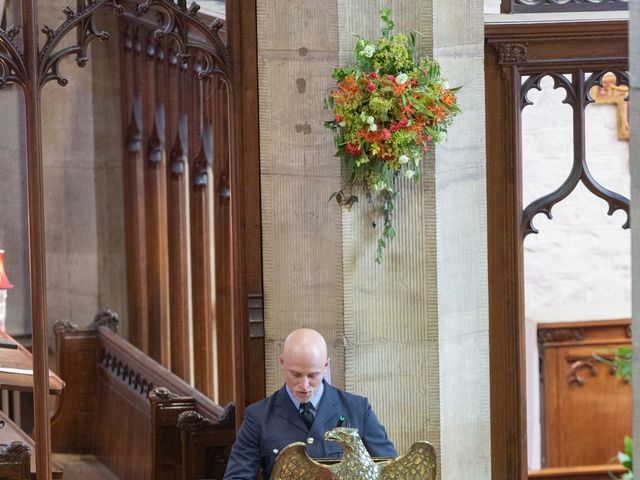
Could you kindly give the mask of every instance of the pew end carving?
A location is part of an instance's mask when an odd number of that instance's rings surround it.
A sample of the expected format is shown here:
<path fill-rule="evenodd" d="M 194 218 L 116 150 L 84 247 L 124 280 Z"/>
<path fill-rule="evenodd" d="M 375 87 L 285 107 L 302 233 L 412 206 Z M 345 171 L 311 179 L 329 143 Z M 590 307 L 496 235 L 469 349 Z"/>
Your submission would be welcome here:
<path fill-rule="evenodd" d="M 30 472 L 31 452 L 29 447 L 21 441 L 14 441 L 8 445 L 0 446 L 0 479 L 5 480 L 29 480 L 31 475 Z"/>
<path fill-rule="evenodd" d="M 54 452 L 93 454 L 119 478 L 125 480 L 165 480 L 205 478 L 221 478 L 235 435 L 233 414 L 223 408 L 120 337 L 114 332 L 113 322 L 99 324 L 95 322 L 86 330 L 81 330 L 67 322 L 59 322 L 54 328 L 58 353 L 57 372 L 65 377 L 66 387 L 52 421 L 52 447 Z M 178 420 L 184 413 L 204 419 L 205 427 L 193 429 L 191 424 L 182 425 Z"/>

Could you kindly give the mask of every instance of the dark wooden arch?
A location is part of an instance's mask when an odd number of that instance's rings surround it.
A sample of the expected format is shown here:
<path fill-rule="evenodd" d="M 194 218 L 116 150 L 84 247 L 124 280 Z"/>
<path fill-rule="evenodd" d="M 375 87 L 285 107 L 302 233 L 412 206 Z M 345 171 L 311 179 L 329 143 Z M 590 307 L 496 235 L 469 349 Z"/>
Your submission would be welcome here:
<path fill-rule="evenodd" d="M 628 21 L 594 21 L 547 24 L 522 23 L 486 24 L 485 29 L 485 59 L 487 159 L 488 254 L 489 276 L 490 379 L 491 401 L 492 478 L 515 480 L 527 479 L 526 401 L 525 376 L 523 265 L 521 135 L 521 83 L 523 75 L 577 70 L 598 71 L 608 69 L 624 71 L 628 69 Z"/>
<path fill-rule="evenodd" d="M 144 15 L 150 8 L 159 7 L 168 15 L 167 30 L 157 35 L 170 35 L 183 47 L 188 38 L 184 34 L 184 24 L 200 29 L 204 41 L 192 46 L 202 51 L 204 60 L 203 77 L 210 72 L 208 68 L 222 65 L 221 77 L 226 84 L 230 117 L 228 140 L 229 158 L 229 219 L 231 226 L 228 257 L 230 294 L 228 302 L 231 322 L 225 334 L 229 335 L 224 354 L 228 389 L 226 394 L 233 397 L 237 406 L 236 422 L 241 422 L 245 405 L 251 400 L 264 395 L 264 363 L 259 356 L 250 355 L 249 300 L 262 295 L 258 136 L 258 123 L 255 108 L 257 101 L 257 66 L 256 9 L 254 0 L 226 2 L 227 40 L 224 44 L 218 34 L 222 25 L 217 20 L 209 25 L 197 16 L 198 5 L 187 7 L 186 0 L 149 0 L 142 3 L 114 0 L 78 0 L 76 11 L 68 7 L 63 11 L 67 19 L 55 28 L 38 25 L 37 0 L 23 0 L 22 5 L 23 25 L 0 30 L 0 88 L 13 84 L 20 85 L 24 93 L 27 137 L 26 173 L 29 245 L 28 251 L 33 339 L 35 418 L 36 468 L 39 478 L 51 478 L 51 447 L 48 396 L 48 357 L 46 291 L 41 101 L 41 86 L 54 79 L 62 87 L 68 83 L 59 70 L 61 59 L 74 55 L 79 66 L 87 64 L 88 43 L 97 38 L 108 39 L 107 33 L 99 30 L 94 23 L 94 13 L 103 8 L 110 8 L 118 15 L 126 15 L 127 9 L 135 15 Z M 123 120 L 127 128 L 128 151 L 134 156 L 141 148 L 140 124 L 142 113 L 133 106 L 130 117 Z M 152 161 L 164 139 L 164 126 L 156 118 L 152 140 L 146 147 Z M 70 46 L 59 43 L 71 33 L 77 36 Z M 171 353 L 159 345 L 159 356 L 167 356 Z M 39 43 L 40 31 L 47 37 L 43 44 Z"/>

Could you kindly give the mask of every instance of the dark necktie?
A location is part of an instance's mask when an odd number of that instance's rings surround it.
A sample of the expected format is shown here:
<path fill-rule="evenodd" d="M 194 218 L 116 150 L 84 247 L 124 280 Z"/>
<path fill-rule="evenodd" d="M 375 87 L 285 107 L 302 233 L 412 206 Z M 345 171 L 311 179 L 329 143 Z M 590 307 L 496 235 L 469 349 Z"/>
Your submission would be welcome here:
<path fill-rule="evenodd" d="M 313 408 L 312 402 L 300 403 L 300 412 L 304 422 L 309 429 L 314 421 L 314 415 L 312 410 Z"/>

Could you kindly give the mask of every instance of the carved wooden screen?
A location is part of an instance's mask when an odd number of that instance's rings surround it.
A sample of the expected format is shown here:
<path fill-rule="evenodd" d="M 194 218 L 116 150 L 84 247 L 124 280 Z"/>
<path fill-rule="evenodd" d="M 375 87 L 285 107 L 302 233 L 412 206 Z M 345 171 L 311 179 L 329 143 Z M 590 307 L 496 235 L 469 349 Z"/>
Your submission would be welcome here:
<path fill-rule="evenodd" d="M 610 213 L 618 209 L 628 212 L 628 199 L 602 188 L 591 176 L 585 160 L 584 108 L 591 101 L 589 87 L 601 83 L 606 72 L 615 72 L 618 84 L 628 84 L 627 23 L 622 21 L 554 24 L 515 24 L 487 25 L 485 56 L 488 160 L 487 164 L 490 337 L 492 408 L 492 475 L 498 478 L 527 479 L 524 336 L 523 237 L 534 231 L 529 221 L 538 213 L 550 214 L 552 206 L 564 199 L 580 181 L 593 193 L 608 202 Z M 547 75 L 553 78 L 557 86 L 566 90 L 566 102 L 573 108 L 573 168 L 561 187 L 527 206 L 522 206 L 521 111 L 528 103 L 527 94 L 530 89 L 538 87 L 540 79 Z"/>
<path fill-rule="evenodd" d="M 172 31 L 175 19 L 158 10 L 155 14 L 160 26 L 173 34 L 158 35 L 158 24 L 134 16 L 122 15 L 122 100 L 123 118 L 127 120 L 125 141 L 126 160 L 124 169 L 130 334 L 131 342 L 189 382 L 191 375 L 191 359 L 194 365 L 193 378 L 197 389 L 224 402 L 234 398 L 228 374 L 218 376 L 217 371 L 232 372 L 230 340 L 232 336 L 231 281 L 231 239 L 230 190 L 231 121 L 233 114 L 229 89 L 229 60 L 221 40 L 213 55 L 197 46 L 209 39 L 197 37 L 208 31 L 216 38 L 223 23 L 219 21 L 203 26 L 203 30 Z M 193 359 L 189 356 L 193 346 Z"/>
<path fill-rule="evenodd" d="M 628 10 L 628 6 L 629 0 L 502 0 L 501 5 L 501 13 L 525 13 L 548 12 L 587 11 Z"/>

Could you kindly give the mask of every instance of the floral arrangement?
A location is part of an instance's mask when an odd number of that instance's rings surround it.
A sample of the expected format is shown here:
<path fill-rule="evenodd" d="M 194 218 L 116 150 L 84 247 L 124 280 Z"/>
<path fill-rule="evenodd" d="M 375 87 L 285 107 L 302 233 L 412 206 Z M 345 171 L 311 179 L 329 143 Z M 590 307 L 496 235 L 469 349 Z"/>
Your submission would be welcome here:
<path fill-rule="evenodd" d="M 375 262 L 381 263 L 383 250 L 396 233 L 391 220 L 395 200 L 398 196 L 397 179 L 401 175 L 416 182 L 420 181 L 420 162 L 431 147 L 445 139 L 447 127 L 459 110 L 456 95 L 457 88 L 450 88 L 440 74 L 439 64 L 427 57 L 416 58 L 416 32 L 392 34 L 394 26 L 388 7 L 379 11 L 383 25 L 380 38 L 373 42 L 356 35 L 356 64 L 333 69 L 333 76 L 338 84 L 326 95 L 325 108 L 333 110 L 334 119 L 324 124 L 333 131 L 338 149 L 336 156 L 340 157 L 349 175 L 348 185 L 333 195 L 341 206 L 351 207 L 358 199 L 352 192 L 353 187 L 361 187 L 383 218 L 383 227 L 377 243 Z"/>

